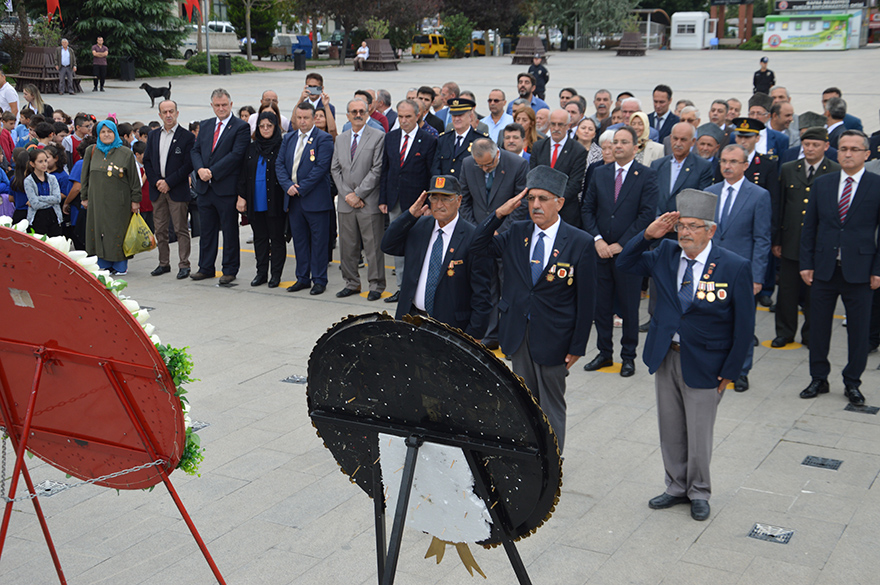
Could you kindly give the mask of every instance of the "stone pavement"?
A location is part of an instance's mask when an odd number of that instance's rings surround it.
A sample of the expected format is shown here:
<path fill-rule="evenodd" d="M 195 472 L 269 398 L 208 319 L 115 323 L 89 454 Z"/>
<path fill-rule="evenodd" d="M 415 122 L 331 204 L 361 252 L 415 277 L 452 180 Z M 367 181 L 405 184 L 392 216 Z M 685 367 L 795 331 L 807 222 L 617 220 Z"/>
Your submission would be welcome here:
<path fill-rule="evenodd" d="M 839 372 L 846 360 L 845 331 L 839 318 L 833 328 L 831 394 L 807 402 L 796 395 L 809 382 L 807 350 L 756 348 L 751 391 L 739 394 L 729 391 L 720 404 L 715 435 L 712 514 L 708 522 L 693 522 L 686 506 L 653 512 L 646 501 L 664 490 L 652 379 L 639 359 L 635 377 L 583 372 L 581 359 L 568 379 L 569 424 L 562 496 L 552 519 L 518 546 L 535 585 L 628 584 L 876 584 L 880 513 L 880 422 L 875 415 L 846 411 Z M 346 315 L 394 309 L 356 296 L 337 300 L 333 294 L 343 286 L 337 263 L 331 265 L 328 292 L 318 297 L 248 286 L 254 272 L 252 246 L 243 245 L 241 274 L 232 288 L 147 274 L 156 266 L 156 252 L 139 255 L 130 264 L 128 295 L 154 309 L 151 320 L 163 342 L 191 348 L 200 381 L 189 386 L 193 419 L 211 424 L 199 432 L 207 452 L 200 478 L 176 472 L 171 478 L 229 584 L 376 584 L 372 502 L 343 475 L 308 421 L 304 386 L 281 381 L 290 376 L 305 376 L 312 345 L 328 327 Z M 124 492 L 86 486 L 41 500 L 70 584 L 209 584 L 213 576 L 165 490 Z M 552 93 L 565 82 L 580 88 L 632 89 L 644 98 L 658 81 L 669 81 L 679 96 L 695 96 L 703 109 L 716 94 L 746 97 L 757 52 L 651 53 L 644 59 L 618 59 L 601 53 L 554 55 L 551 59 Z M 877 127 L 871 87 L 859 79 L 876 54 L 870 51 L 771 55 L 771 66 L 792 89 L 797 109 L 817 108 L 822 87 L 840 85 L 871 131 Z M 357 74 L 350 70 L 322 69 L 336 105 L 357 86 L 388 87 L 396 99 L 409 84 L 456 79 L 483 99 L 491 86 L 511 87 L 516 70 L 506 60 L 489 58 L 454 62 L 407 63 L 399 73 Z M 502 549 L 471 548 L 489 579 L 471 578 L 451 550 L 441 565 L 423 558 L 431 538 L 406 530 L 397 582 L 406 585 L 508 584 L 516 582 Z M 0 583 L 31 585 L 58 582 L 30 504 L 16 503 L 0 568 Z M 286 105 L 303 78 L 299 71 L 234 76 L 228 79 L 182 78 L 171 80 L 185 120 L 209 116 L 208 90 L 217 84 L 227 87 L 239 104 L 257 101 L 261 88 L 274 87 Z M 145 97 L 133 83 L 112 82 L 107 93 L 49 100 L 70 113 L 84 102 L 91 111 L 114 110 L 123 119 L 146 118 Z M 757 522 L 795 531 L 787 545 L 746 537 Z M 870 404 L 880 404 L 878 358 L 870 355 L 862 387 Z M 28 460 L 34 481 L 66 481 L 62 473 L 36 459 Z M 758 311 L 757 333 L 762 342 L 773 338 L 773 314 Z M 838 471 L 802 466 L 809 455 L 843 460 Z M 820 81 L 807 81 L 803 72 L 822 70 Z M 291 248 L 284 280 L 294 280 Z M 588 346 L 587 359 L 595 355 L 594 340 Z M 726 86 L 725 72 L 737 82 Z M 243 243 L 251 230 L 241 229 Z"/>

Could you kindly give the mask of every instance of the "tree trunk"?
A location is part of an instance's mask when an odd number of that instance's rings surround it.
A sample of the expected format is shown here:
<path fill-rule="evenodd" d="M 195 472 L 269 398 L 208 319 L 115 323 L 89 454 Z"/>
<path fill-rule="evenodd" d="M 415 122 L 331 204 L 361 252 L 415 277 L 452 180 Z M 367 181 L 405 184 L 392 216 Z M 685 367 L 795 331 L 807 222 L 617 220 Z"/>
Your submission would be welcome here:
<path fill-rule="evenodd" d="M 252 2 L 245 1 L 245 10 L 246 38 L 247 58 L 248 62 L 252 62 L 252 50 L 251 27 L 251 10 Z"/>
<path fill-rule="evenodd" d="M 200 1 L 198 12 L 196 15 L 196 26 L 197 48 L 197 52 L 200 53 L 204 50 L 202 35 L 202 5 Z"/>
<path fill-rule="evenodd" d="M 340 67 L 345 65 L 345 60 L 347 49 L 349 45 L 350 41 L 350 28 L 347 23 L 343 23 L 344 29 L 343 42 L 342 47 L 340 47 L 339 63 Z"/>
<path fill-rule="evenodd" d="M 17 10 L 19 26 L 19 30 L 23 45 L 27 47 L 30 43 L 29 34 L 29 29 L 27 17 L 27 9 L 24 1 L 19 1 L 17 4 Z"/>
<path fill-rule="evenodd" d="M 317 18 L 313 17 L 310 18 L 312 25 L 312 33 L 311 37 L 312 45 L 312 54 L 314 59 L 317 60 L 318 58 L 318 43 L 317 36 L 318 32 L 317 27 Z"/>

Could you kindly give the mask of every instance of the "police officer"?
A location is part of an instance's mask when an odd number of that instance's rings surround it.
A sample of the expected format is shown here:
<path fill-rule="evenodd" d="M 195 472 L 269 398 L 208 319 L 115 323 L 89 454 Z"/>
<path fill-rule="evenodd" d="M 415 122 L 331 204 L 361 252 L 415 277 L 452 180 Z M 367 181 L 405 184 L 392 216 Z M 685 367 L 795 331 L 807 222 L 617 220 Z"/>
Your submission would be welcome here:
<path fill-rule="evenodd" d="M 432 176 L 449 175 L 457 177 L 461 175 L 462 160 L 471 155 L 471 143 L 475 140 L 486 135 L 475 131 L 471 126 L 469 113 L 477 106 L 473 100 L 462 98 L 454 98 L 447 101 L 449 112 L 452 117 L 452 131 L 445 132 L 438 139 L 432 170 Z"/>
<path fill-rule="evenodd" d="M 771 88 L 776 85 L 775 73 L 767 68 L 769 60 L 766 56 L 760 58 L 760 69 L 753 74 L 753 93 L 762 93 L 769 94 Z"/>

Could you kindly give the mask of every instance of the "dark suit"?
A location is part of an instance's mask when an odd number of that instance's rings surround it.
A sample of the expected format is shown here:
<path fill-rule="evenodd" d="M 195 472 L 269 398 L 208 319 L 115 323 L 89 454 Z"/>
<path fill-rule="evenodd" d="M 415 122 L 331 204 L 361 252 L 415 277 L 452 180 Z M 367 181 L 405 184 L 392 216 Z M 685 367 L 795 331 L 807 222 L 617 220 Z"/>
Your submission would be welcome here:
<path fill-rule="evenodd" d="M 390 108 L 385 112 L 382 113 L 386 116 L 387 121 L 389 125 L 389 131 L 394 125 L 397 120 L 397 115 L 393 108 Z"/>
<path fill-rule="evenodd" d="M 827 355 L 830 342 L 832 319 L 838 296 L 843 300 L 848 318 L 848 362 L 843 371 L 843 379 L 846 384 L 858 387 L 867 360 L 869 320 L 872 292 L 869 285 L 871 276 L 880 276 L 880 250 L 877 243 L 877 231 L 880 226 L 880 176 L 864 172 L 853 194 L 845 222 L 841 223 L 838 208 L 838 194 L 842 170 L 822 176 L 814 180 L 812 197 L 807 206 L 801 238 L 800 255 L 800 270 L 814 270 L 811 297 L 810 373 L 813 379 L 827 379 L 830 369 Z"/>
<path fill-rule="evenodd" d="M 442 268 L 436 290 L 432 317 L 451 326 L 459 329 L 477 339 L 482 339 L 486 331 L 491 307 L 489 300 L 489 272 L 491 259 L 485 256 L 473 254 L 471 250 L 475 227 L 459 215 L 441 263 Z M 401 320 L 404 315 L 412 313 L 417 289 L 426 256 L 430 255 L 429 242 L 438 225 L 433 217 L 414 218 L 407 209 L 389 226 L 382 240 L 382 250 L 387 254 L 406 257 L 407 264 L 412 268 L 405 273 L 397 306 L 396 318 Z"/>
<path fill-rule="evenodd" d="M 663 139 L 670 135 L 674 125 L 680 121 L 680 118 L 670 111 L 668 111 L 661 127 L 658 131 L 659 138 L 653 140 L 662 144 Z M 656 128 L 656 123 L 655 123 L 657 116 L 655 112 L 651 112 L 648 116 L 649 123 L 652 128 Z"/>
<path fill-rule="evenodd" d="M 779 160 L 779 166 L 781 166 L 788 162 L 795 161 L 803 157 L 801 151 L 803 147 L 799 145 L 788 149 L 783 153 Z M 829 147 L 825 154 L 825 158 L 833 162 L 837 162 L 837 149 L 835 148 Z"/>
<path fill-rule="evenodd" d="M 471 249 L 476 253 L 486 249 L 490 256 L 502 259 L 504 272 L 502 296 L 499 306 L 501 314 L 499 340 L 503 353 L 513 356 L 513 371 L 523 378 L 545 412 L 557 436 L 560 452 L 564 447 L 565 425 L 565 359 L 567 355 L 584 356 L 594 314 L 595 284 L 595 248 L 588 234 L 561 221 L 549 257 L 537 281 L 533 286 L 531 271 L 531 245 L 535 224 L 529 220 L 516 222 L 504 233 L 493 236 L 503 222 L 492 213 L 479 226 Z"/>
<path fill-rule="evenodd" d="M 469 127 L 467 132 L 458 148 L 456 148 L 457 135 L 455 131 L 442 133 L 438 139 L 431 172 L 432 176 L 445 175 L 460 177 L 463 159 L 471 156 L 471 144 L 477 139 L 487 137 Z"/>
<path fill-rule="evenodd" d="M 870 154 L 868 160 L 880 159 L 880 131 L 879 131 L 872 134 L 869 140 Z M 827 151 L 826 154 L 827 157 Z"/>
<path fill-rule="evenodd" d="M 675 161 L 673 154 L 651 162 L 651 167 L 656 173 L 658 188 L 658 196 L 657 215 L 676 210 L 675 203 L 675 196 L 683 190 L 688 188 L 702 190 L 713 183 L 713 174 L 712 163 L 702 158 L 694 152 L 690 152 L 684 160 L 674 185 L 671 184 L 672 167 Z"/>
<path fill-rule="evenodd" d="M 564 173 L 569 177 L 565 190 L 565 203 L 559 213 L 560 217 L 568 224 L 574 227 L 581 227 L 580 204 L 578 197 L 583 188 L 582 182 L 584 178 L 586 169 L 587 150 L 580 143 L 575 140 L 566 139 L 559 151 L 554 169 Z M 552 154 L 552 138 L 548 137 L 537 142 L 533 145 L 529 162 L 531 170 L 539 165 L 551 166 Z"/>
<path fill-rule="evenodd" d="M 709 249 L 705 268 L 712 267 L 711 276 L 694 272 L 694 280 L 715 284 L 711 303 L 707 294 L 702 300 L 695 295 L 688 309 L 683 312 L 679 292 L 679 273 L 682 251 L 676 242 L 664 238 L 654 250 L 649 250 L 654 240 L 646 240 L 641 231 L 627 243 L 618 258 L 619 268 L 643 276 L 651 276 L 657 284 L 659 300 L 643 350 L 643 360 L 651 373 L 658 372 L 655 381 L 661 447 L 666 473 L 667 493 L 675 497 L 686 496 L 692 499 L 708 499 L 711 494 L 709 467 L 713 445 L 713 429 L 717 405 L 722 397 L 716 391 L 720 378 L 735 380 L 739 375 L 748 349 L 752 344 L 755 321 L 755 305 L 748 261 L 736 254 L 714 245 Z M 681 336 L 678 352 L 671 345 L 676 332 Z"/>
<path fill-rule="evenodd" d="M 223 274 L 235 276 L 240 268 L 240 252 L 238 218 L 236 207 L 237 184 L 245 152 L 250 142 L 250 129 L 248 123 L 231 114 L 212 151 L 213 138 L 217 122 L 216 116 L 201 122 L 198 136 L 191 151 L 192 165 L 195 171 L 193 188 L 199 194 L 198 201 L 200 220 L 200 237 L 199 272 L 213 276 L 219 241 L 219 232 L 223 232 Z M 208 168 L 213 176 L 208 184 L 198 177 L 198 170 Z"/>
<path fill-rule="evenodd" d="M 840 136 L 847 128 L 844 124 L 840 124 L 829 132 L 829 142 L 830 146 L 837 149 Z"/>
<path fill-rule="evenodd" d="M 333 138 L 329 134 L 313 126 L 303 149 L 296 175 L 291 176 L 300 132 L 291 132 L 285 135 L 276 162 L 276 175 L 284 193 L 284 208 L 288 213 L 295 249 L 297 282 L 308 284 L 312 282 L 326 286 L 329 251 L 329 234 L 331 218 L 334 209 L 330 184 L 331 178 L 330 169 L 334 148 Z M 295 183 L 299 192 L 291 197 L 288 191 Z"/>
<path fill-rule="evenodd" d="M 799 305 L 803 305 L 804 323 L 801 333 L 802 340 L 809 345 L 810 323 L 810 294 L 799 273 L 799 257 L 802 228 L 807 206 L 812 195 L 812 185 L 817 177 L 840 170 L 840 165 L 825 158 L 816 165 L 813 178 L 807 180 L 807 160 L 802 158 L 782 165 L 780 171 L 780 225 L 773 243 L 782 247 L 775 318 L 776 336 L 793 340 L 797 331 Z"/>
<path fill-rule="evenodd" d="M 617 163 L 611 163 L 595 169 L 583 203 L 582 216 L 584 230 L 594 236 L 601 236 L 607 245 L 616 243 L 622 246 L 637 233 L 647 227 L 656 217 L 658 194 L 658 184 L 655 171 L 633 160 L 623 182 L 619 195 L 615 202 L 615 183 Z M 623 319 L 621 358 L 625 360 L 635 360 L 638 341 L 638 313 L 642 278 L 618 269 L 614 257 L 608 258 L 598 258 L 597 273 L 597 299 L 596 314 L 597 346 L 600 354 L 610 359 L 613 355 L 613 342 L 612 337 L 615 299 Z"/>
<path fill-rule="evenodd" d="M 179 268 L 190 268 L 190 238 L 187 217 L 188 208 L 191 197 L 188 178 L 193 169 L 190 153 L 195 141 L 194 134 L 178 125 L 175 131 L 167 154 L 164 178 L 161 172 L 159 145 L 164 128 L 159 128 L 151 131 L 147 138 L 147 147 L 143 158 L 145 172 L 149 188 L 150 199 L 153 204 L 154 212 L 155 232 L 159 256 L 159 264 L 166 267 L 170 262 L 169 237 L 169 220 L 173 225 L 177 235 L 179 256 Z M 170 190 L 165 194 L 161 193 L 156 186 L 159 179 L 164 179 Z"/>

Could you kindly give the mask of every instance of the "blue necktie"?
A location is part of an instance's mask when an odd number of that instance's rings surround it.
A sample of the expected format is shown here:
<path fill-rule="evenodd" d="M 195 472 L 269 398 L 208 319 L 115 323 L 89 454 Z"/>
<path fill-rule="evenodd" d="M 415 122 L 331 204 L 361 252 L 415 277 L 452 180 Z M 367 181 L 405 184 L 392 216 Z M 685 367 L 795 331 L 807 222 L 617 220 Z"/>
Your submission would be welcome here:
<path fill-rule="evenodd" d="M 725 225 L 731 208 L 734 191 L 734 189 L 732 186 L 728 188 L 728 192 L 722 212 L 720 219 L 720 223 L 719 228 Z"/>
<path fill-rule="evenodd" d="M 425 294 L 425 307 L 428 314 L 433 316 L 434 312 L 434 300 L 437 286 L 439 282 L 444 244 L 443 245 L 442 229 L 437 229 L 437 237 L 431 251 L 428 270 Z"/>
<path fill-rule="evenodd" d="M 693 302 L 693 292 L 694 288 L 693 279 L 693 267 L 697 260 L 685 259 L 687 263 L 687 266 L 683 276 L 683 279 L 679 293 L 680 303 L 681 303 L 682 313 L 686 312 Z"/>
<path fill-rule="evenodd" d="M 538 239 L 534 248 L 531 260 L 531 273 L 533 286 L 537 283 L 543 271 L 544 255 L 544 244 L 543 239 L 546 235 L 542 232 L 539 232 Z"/>
<path fill-rule="evenodd" d="M 486 175 L 486 182 L 487 200 L 491 199 L 490 198 L 490 194 L 492 185 L 494 181 L 494 170 Z"/>

